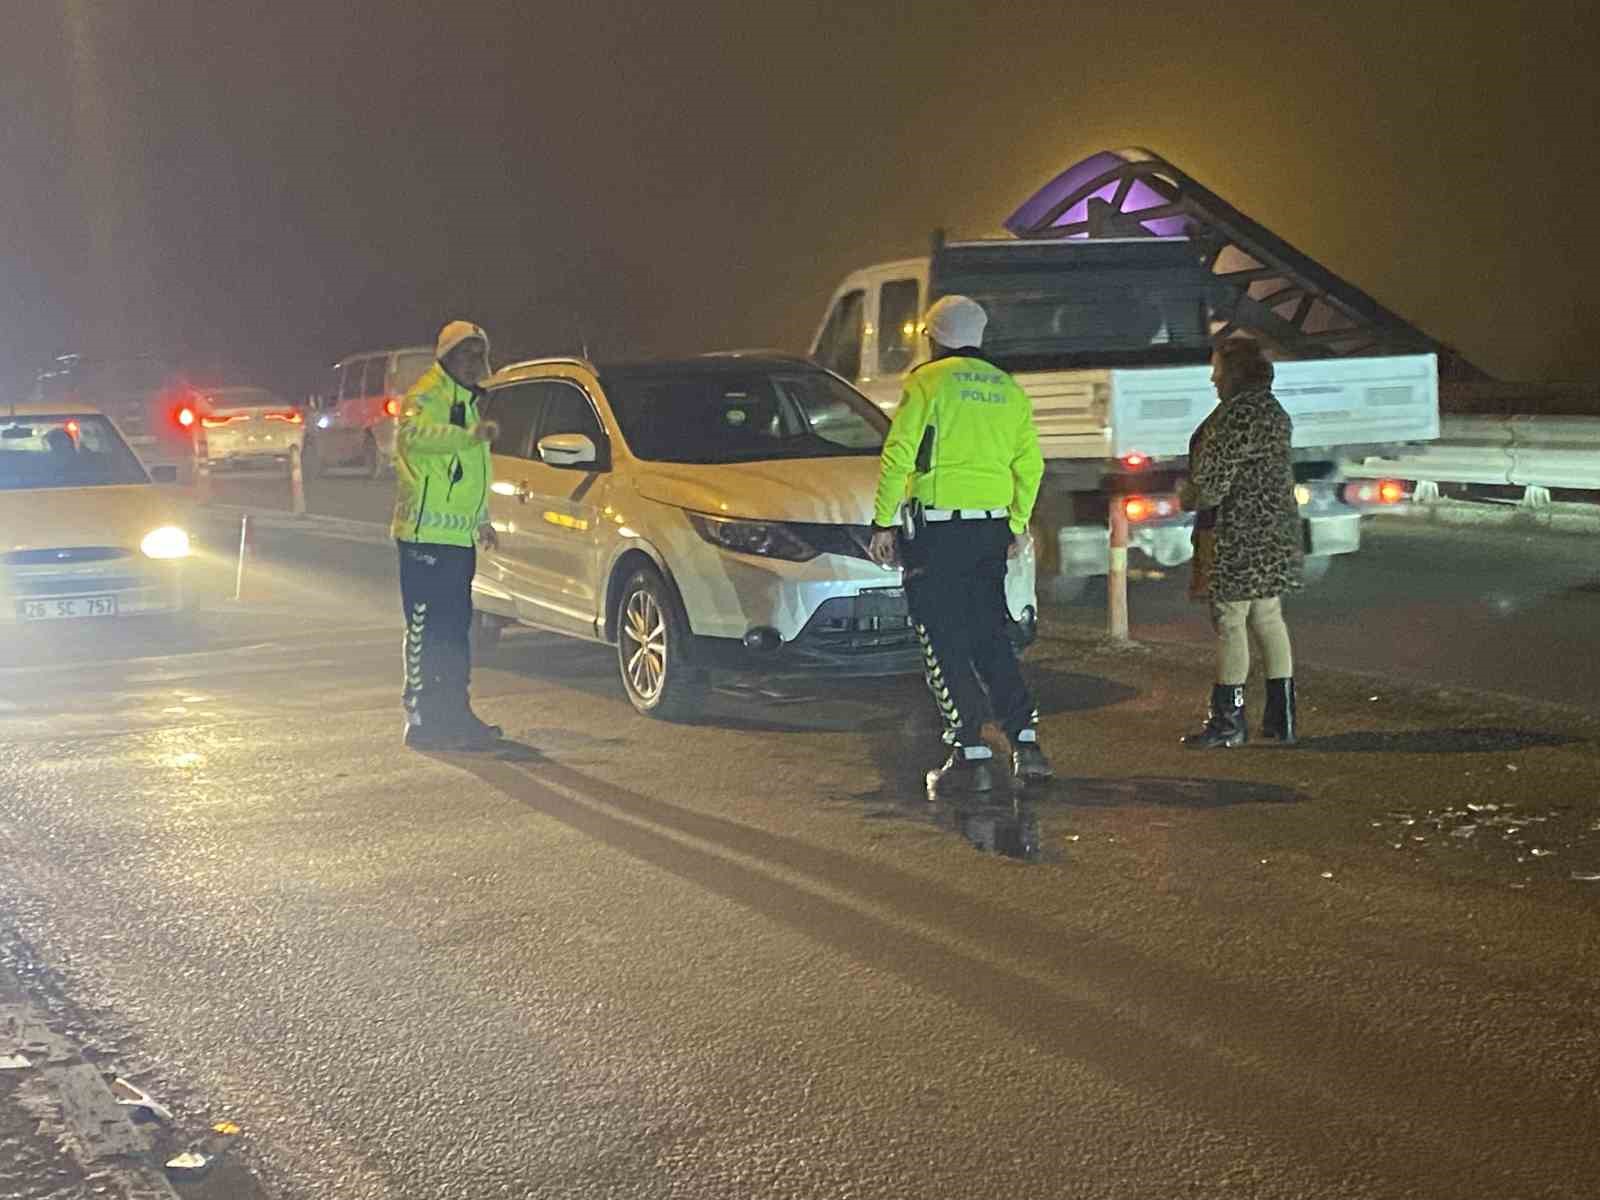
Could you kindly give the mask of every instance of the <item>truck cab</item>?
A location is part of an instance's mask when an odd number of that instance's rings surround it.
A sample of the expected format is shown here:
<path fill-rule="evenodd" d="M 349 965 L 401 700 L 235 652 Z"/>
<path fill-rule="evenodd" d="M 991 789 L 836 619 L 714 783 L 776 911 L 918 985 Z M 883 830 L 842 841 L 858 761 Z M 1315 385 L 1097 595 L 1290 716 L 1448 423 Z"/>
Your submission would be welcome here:
<path fill-rule="evenodd" d="M 945 241 L 937 234 L 929 256 L 878 264 L 852 272 L 836 288 L 812 343 L 812 358 L 857 386 L 888 414 L 898 406 L 906 378 L 930 353 L 920 318 L 931 302 L 947 294 L 968 294 L 990 313 L 984 355 L 1014 375 L 1032 399 L 1047 470 L 1034 523 L 1042 581 L 1053 572 L 1068 592 L 1107 569 L 1107 516 L 1120 504 L 1133 527 L 1129 545 L 1163 567 L 1179 566 L 1190 558 L 1189 518 L 1176 503 L 1176 489 L 1186 473 L 1188 437 L 1216 404 L 1208 363 L 1226 287 L 1203 263 L 1201 251 L 1186 237 Z M 1276 393 L 1295 423 L 1295 454 L 1310 579 L 1322 575 L 1332 557 L 1359 549 L 1362 507 L 1397 499 L 1391 488 L 1349 493 L 1339 472 L 1342 462 L 1438 436 L 1438 376 L 1436 355 L 1426 353 L 1279 362 Z"/>

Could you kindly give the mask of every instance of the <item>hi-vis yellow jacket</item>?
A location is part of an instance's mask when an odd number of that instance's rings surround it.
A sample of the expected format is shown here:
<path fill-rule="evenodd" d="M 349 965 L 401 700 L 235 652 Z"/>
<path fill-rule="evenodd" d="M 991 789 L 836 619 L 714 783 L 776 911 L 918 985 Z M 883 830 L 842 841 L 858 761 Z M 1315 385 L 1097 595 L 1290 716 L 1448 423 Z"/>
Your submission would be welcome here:
<path fill-rule="evenodd" d="M 1008 373 L 970 353 L 957 353 L 931 361 L 910 374 L 882 452 L 874 518 L 877 527 L 893 526 L 899 508 L 908 495 L 935 509 L 1008 509 L 1011 531 L 1021 535 L 1030 520 L 1044 469 L 1029 397 Z"/>
<path fill-rule="evenodd" d="M 390 534 L 400 541 L 472 547 L 478 526 L 488 521 L 488 495 L 491 482 L 490 446 L 475 436 L 479 421 L 478 392 L 459 384 L 436 362 L 405 395 L 399 417 L 395 442 L 396 501 Z"/>

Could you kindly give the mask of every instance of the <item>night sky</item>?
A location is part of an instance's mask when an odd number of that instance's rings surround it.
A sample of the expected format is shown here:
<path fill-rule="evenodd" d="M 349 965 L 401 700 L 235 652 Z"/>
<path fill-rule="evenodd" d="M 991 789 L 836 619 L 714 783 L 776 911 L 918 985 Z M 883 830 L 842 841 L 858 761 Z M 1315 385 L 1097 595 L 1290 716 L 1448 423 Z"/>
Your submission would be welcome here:
<path fill-rule="evenodd" d="M 60 351 L 143 347 L 220 353 L 285 386 L 301 386 L 342 352 L 430 339 L 444 319 L 465 316 L 489 327 L 497 358 L 589 346 L 598 357 L 760 345 L 804 348 L 838 277 L 856 265 L 922 251 L 931 228 L 992 235 L 1011 208 L 1059 169 L 1101 148 L 1146 145 L 1490 371 L 1511 379 L 1600 379 L 1598 82 L 1594 4 L 1553 0 L 1516 6 L 1352 0 L 1299 4 L 905 4 L 764 2 L 376 3 L 196 0 L 0 0 L 0 379 L 13 378 Z"/>

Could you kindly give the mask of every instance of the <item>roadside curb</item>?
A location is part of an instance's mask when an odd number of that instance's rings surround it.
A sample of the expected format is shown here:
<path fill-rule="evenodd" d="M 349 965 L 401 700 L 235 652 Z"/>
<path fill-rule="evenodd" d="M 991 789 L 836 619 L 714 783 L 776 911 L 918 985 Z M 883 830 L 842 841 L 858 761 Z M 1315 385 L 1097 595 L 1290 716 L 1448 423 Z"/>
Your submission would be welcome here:
<path fill-rule="evenodd" d="M 1578 535 L 1600 534 L 1600 506 L 1563 502 L 1537 508 L 1511 504 L 1479 503 L 1449 499 L 1409 504 L 1371 514 L 1384 519 L 1458 527 L 1483 527 L 1510 528 Z"/>
<path fill-rule="evenodd" d="M 145 1159 L 155 1148 L 151 1139 L 130 1120 L 131 1107 L 118 1101 L 102 1073 L 84 1060 L 78 1047 L 51 1029 L 45 1015 L 32 1003 L 16 975 L 0 963 L 0 1051 L 19 1055 L 31 1064 L 21 1070 L 48 1094 L 48 1103 L 67 1135 L 58 1152 L 75 1160 L 83 1171 L 101 1183 L 115 1179 L 129 1200 L 181 1200 L 163 1172 Z"/>

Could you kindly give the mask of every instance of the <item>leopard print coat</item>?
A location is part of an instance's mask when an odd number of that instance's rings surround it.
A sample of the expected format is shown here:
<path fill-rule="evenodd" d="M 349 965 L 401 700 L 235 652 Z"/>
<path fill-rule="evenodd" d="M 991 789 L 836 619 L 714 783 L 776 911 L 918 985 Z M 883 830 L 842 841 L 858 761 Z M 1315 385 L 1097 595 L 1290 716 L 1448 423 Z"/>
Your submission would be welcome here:
<path fill-rule="evenodd" d="M 1190 468 L 1193 499 L 1199 509 L 1215 509 L 1216 558 L 1210 581 L 1211 600 L 1226 602 L 1275 597 L 1299 586 L 1303 560 L 1303 543 L 1291 457 L 1292 421 L 1270 390 L 1264 387 L 1245 391 L 1218 405 L 1197 430 L 1191 442 Z"/>

